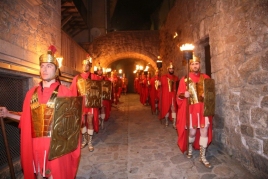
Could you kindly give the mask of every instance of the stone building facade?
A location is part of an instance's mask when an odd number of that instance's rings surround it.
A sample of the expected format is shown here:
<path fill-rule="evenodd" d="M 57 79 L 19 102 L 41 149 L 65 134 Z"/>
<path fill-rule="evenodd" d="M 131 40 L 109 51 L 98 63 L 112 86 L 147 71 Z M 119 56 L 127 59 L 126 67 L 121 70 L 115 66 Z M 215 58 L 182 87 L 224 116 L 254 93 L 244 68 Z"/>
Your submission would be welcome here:
<path fill-rule="evenodd" d="M 191 43 L 195 45 L 194 53 L 202 59 L 202 71 L 206 69 L 204 64 L 205 56 L 204 44 L 209 43 L 210 47 L 211 77 L 215 79 L 216 87 L 216 113 L 214 120 L 213 132 L 214 136 L 213 142 L 220 146 L 232 156 L 238 160 L 252 171 L 258 170 L 268 175 L 268 77 L 268 0 L 258 0 L 254 1 L 248 0 L 241 1 L 231 0 L 177 0 L 176 4 L 169 13 L 167 20 L 160 33 L 160 54 L 163 59 L 175 61 L 176 74 L 180 77 L 186 74 L 186 66 L 183 66 L 183 56 L 178 47 L 185 43 Z M 179 35 L 174 38 L 175 32 Z"/>

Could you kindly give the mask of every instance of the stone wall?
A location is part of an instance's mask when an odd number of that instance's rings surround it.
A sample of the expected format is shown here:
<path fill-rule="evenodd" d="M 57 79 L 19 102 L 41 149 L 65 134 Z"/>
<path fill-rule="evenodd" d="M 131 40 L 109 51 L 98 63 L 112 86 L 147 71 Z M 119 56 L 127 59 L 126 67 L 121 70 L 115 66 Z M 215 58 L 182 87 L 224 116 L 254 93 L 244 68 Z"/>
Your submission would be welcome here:
<path fill-rule="evenodd" d="M 202 43 L 205 39 L 209 39 L 211 60 L 212 76 L 216 83 L 216 115 L 214 116 L 213 133 L 214 137 L 213 142 L 218 145 L 252 171 L 256 171 L 267 177 L 268 173 L 268 64 L 268 0 L 245 0 L 241 1 L 233 0 L 177 0 L 176 4 L 169 14 L 167 20 L 160 33 L 160 54 L 166 65 L 169 59 L 175 62 L 176 74 L 180 77 L 186 74 L 186 66 L 183 66 L 182 52 L 180 52 L 178 47 L 185 43 L 193 43 L 195 47 L 194 53 L 204 61 L 204 46 Z M 173 38 L 176 31 L 178 36 Z M 204 69 L 204 63 L 202 63 L 202 69 Z"/>
<path fill-rule="evenodd" d="M 1 0 L 0 5 L 0 72 L 5 73 L 4 69 L 9 71 L 6 73 L 20 73 L 21 76 L 31 77 L 35 78 L 34 81 L 39 81 L 39 58 L 41 54 L 47 53 L 48 46 L 52 44 L 56 46 L 57 49 L 56 56 L 61 56 L 62 54 L 61 9 L 61 1 L 53 0 Z M 62 65 L 64 65 L 61 69 L 62 75 L 61 79 L 69 83 L 75 72 L 75 65 L 72 65 L 77 61 L 81 62 L 86 56 L 85 54 L 84 57 L 80 59 L 75 58 L 75 62 L 74 63 L 74 58 L 65 58 Z M 76 46 L 70 42 L 67 44 L 63 44 L 64 53 L 67 49 L 72 52 L 77 50 Z M 66 45 L 72 45 L 71 49 Z M 71 64 L 66 67 L 65 64 Z"/>

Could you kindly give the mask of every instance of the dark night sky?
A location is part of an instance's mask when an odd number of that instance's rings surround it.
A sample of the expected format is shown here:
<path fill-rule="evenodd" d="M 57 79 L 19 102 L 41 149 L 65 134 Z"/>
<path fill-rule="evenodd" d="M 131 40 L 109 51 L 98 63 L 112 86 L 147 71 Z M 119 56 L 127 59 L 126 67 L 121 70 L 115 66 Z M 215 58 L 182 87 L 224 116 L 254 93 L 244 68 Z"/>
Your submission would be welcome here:
<path fill-rule="evenodd" d="M 153 13 L 160 7 L 163 0 L 118 0 L 112 19 L 112 29 L 119 31 L 141 30 L 150 30 L 151 24 L 150 16 Z"/>

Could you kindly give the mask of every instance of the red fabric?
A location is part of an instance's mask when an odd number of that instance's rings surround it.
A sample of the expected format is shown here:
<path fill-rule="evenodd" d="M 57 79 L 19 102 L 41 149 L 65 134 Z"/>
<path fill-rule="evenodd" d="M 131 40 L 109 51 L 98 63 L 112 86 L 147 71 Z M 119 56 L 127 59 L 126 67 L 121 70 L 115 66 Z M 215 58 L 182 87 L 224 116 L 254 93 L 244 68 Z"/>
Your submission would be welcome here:
<path fill-rule="evenodd" d="M 173 102 L 175 109 L 175 111 L 177 111 L 176 98 L 176 82 L 179 81 L 178 77 L 174 75 L 167 74 L 162 76 L 160 82 L 161 80 L 161 86 L 160 91 L 161 89 L 160 96 L 160 103 L 159 101 L 160 107 L 160 119 L 163 119 L 165 116 L 169 111 L 172 104 Z M 172 79 L 174 82 L 173 88 L 171 92 L 169 92 L 168 81 L 168 77 L 171 81 Z"/>
<path fill-rule="evenodd" d="M 155 112 L 156 110 L 155 101 L 157 100 L 158 102 L 159 98 L 159 89 L 156 90 L 155 85 L 155 81 L 160 79 L 158 78 L 160 77 L 156 76 L 150 79 L 149 96 L 150 94 L 150 101 L 152 112 Z"/>
<path fill-rule="evenodd" d="M 136 93 L 140 93 L 138 91 L 138 86 L 139 82 L 138 84 L 139 80 L 137 76 L 134 80 L 134 89 Z"/>
<path fill-rule="evenodd" d="M 178 121 L 176 125 L 177 129 L 178 136 L 178 140 L 177 142 L 180 149 L 183 153 L 187 150 L 187 138 L 188 138 L 187 134 L 187 130 L 185 129 L 186 125 L 186 113 L 187 101 L 186 97 L 185 99 L 177 99 L 178 109 L 177 117 Z M 196 126 L 197 126 L 197 119 L 194 118 L 195 115 L 196 117 L 198 112 L 200 115 L 200 126 L 204 125 L 205 123 L 205 117 L 201 114 L 203 114 L 203 103 L 198 103 L 189 106 L 189 113 L 192 114 L 193 118 L 192 120 L 193 124 L 191 125 Z M 183 77 L 180 81 L 180 82 L 177 94 L 178 95 L 185 92 L 187 87 L 185 82 L 185 78 Z M 209 116 L 209 122 L 210 124 L 208 128 L 208 145 L 211 143 L 212 139 L 212 116 Z M 193 146 L 196 149 L 200 149 L 199 143 L 200 133 L 199 129 L 197 129 L 197 132 Z M 199 81 L 200 75 L 195 75 L 192 73 L 190 73 L 189 76 L 193 81 L 193 82 L 197 83 Z M 204 78 L 210 78 L 206 74 L 202 74 Z"/>
<path fill-rule="evenodd" d="M 141 83 L 140 98 L 140 102 L 144 105 L 146 102 L 148 98 L 149 94 L 148 83 L 148 79 L 147 77 L 143 77 Z"/>
<path fill-rule="evenodd" d="M 92 113 L 93 110 L 93 127 L 95 132 L 98 133 L 99 131 L 99 120 L 98 118 L 99 112 L 98 108 L 89 108 L 85 107 L 85 103 L 83 101 L 83 112 L 84 114 L 91 113 Z M 70 87 L 71 92 L 72 90 L 73 95 L 78 96 L 77 81 L 78 75 L 77 75 L 73 78 L 72 83 Z M 80 74 L 82 78 L 87 79 L 88 79 L 88 78 L 90 74 L 90 79 L 95 80 L 99 80 L 98 76 L 95 74 L 89 72 L 85 73 L 85 72 Z M 84 101 L 84 97 L 83 95 L 83 99 Z"/>
<path fill-rule="evenodd" d="M 36 138 L 32 138 L 31 116 L 30 101 L 36 87 L 34 87 L 27 92 L 24 102 L 23 107 L 23 111 L 20 119 L 21 137 L 21 162 L 24 174 L 24 178 L 30 179 L 34 179 L 33 159 L 35 158 L 37 160 L 38 157 L 34 154 L 40 153 L 39 154 L 43 153 L 42 149 L 46 149 L 48 151 L 50 143 L 50 138 L 44 137 Z M 71 179 L 75 178 L 76 172 L 78 167 L 80 156 L 80 146 L 75 151 L 58 158 L 51 161 L 46 161 L 47 168 L 51 169 L 51 173 L 54 179 L 63 179 L 61 178 Z M 41 104 L 46 104 L 50 97 L 53 91 L 59 84 L 58 82 L 51 84 L 50 88 L 45 88 L 41 92 L 41 86 L 38 86 L 38 90 L 37 90 L 39 102 Z M 58 97 L 68 96 L 72 96 L 72 95 L 69 89 L 62 85 L 58 89 Z"/>
<path fill-rule="evenodd" d="M 122 92 L 125 93 L 127 92 L 128 79 L 125 77 L 123 77 L 121 78 L 122 82 Z"/>

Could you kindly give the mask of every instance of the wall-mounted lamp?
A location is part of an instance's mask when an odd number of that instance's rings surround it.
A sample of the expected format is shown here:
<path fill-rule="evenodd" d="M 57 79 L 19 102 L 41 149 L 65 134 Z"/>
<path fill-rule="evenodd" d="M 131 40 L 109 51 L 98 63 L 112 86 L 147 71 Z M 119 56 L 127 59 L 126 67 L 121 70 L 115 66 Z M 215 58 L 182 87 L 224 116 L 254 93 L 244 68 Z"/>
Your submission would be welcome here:
<path fill-rule="evenodd" d="M 173 37 L 174 39 L 178 36 L 177 32 L 176 31 Z"/>

